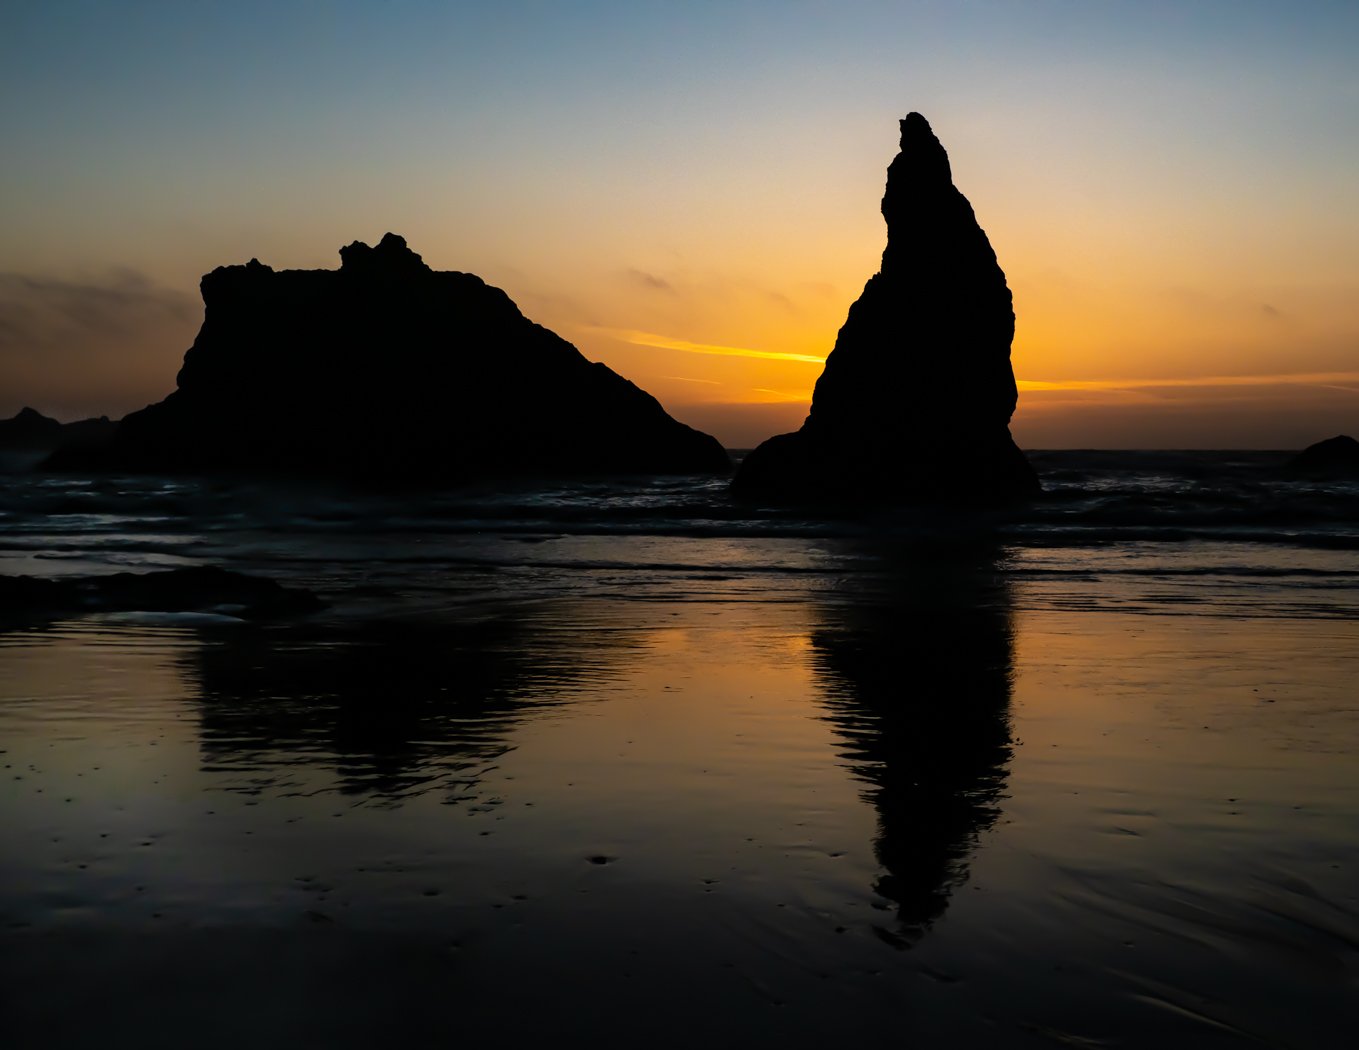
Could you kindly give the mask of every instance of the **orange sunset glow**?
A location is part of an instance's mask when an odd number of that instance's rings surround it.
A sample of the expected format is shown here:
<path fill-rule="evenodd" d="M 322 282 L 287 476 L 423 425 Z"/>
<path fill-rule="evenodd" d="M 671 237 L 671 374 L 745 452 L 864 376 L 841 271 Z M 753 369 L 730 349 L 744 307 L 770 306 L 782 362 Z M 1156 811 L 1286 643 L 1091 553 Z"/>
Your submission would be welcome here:
<path fill-rule="evenodd" d="M 1359 0 L 0 0 L 0 1050 L 1039 1050 L 1352 1050 L 1359 993 Z"/>
<path fill-rule="evenodd" d="M 1332 431 L 1359 430 L 1359 211 L 1351 191 L 1359 166 L 1350 52 L 1328 6 L 1276 19 L 1266 5 L 1233 5 L 1231 22 L 1155 7 L 1144 12 L 994 5 L 980 24 L 951 9 L 866 3 L 838 18 L 811 7 L 788 19 L 750 10 L 607 15 L 608 5 L 583 4 L 572 18 L 545 10 L 519 30 L 454 5 L 442 14 L 352 12 L 326 28 L 322 52 L 311 46 L 308 24 L 285 10 L 264 15 L 258 35 L 216 15 L 148 12 L 117 25 L 94 13 L 70 29 L 27 15 L 6 38 L 0 228 L 0 414 L 30 404 L 62 419 L 126 412 L 165 396 L 202 317 L 196 281 L 214 267 L 258 258 L 276 269 L 337 267 L 339 246 L 397 231 L 435 268 L 470 271 L 507 291 L 524 312 L 655 395 L 671 413 L 739 448 L 799 424 L 847 309 L 877 268 L 886 233 L 878 208 L 899 118 L 913 108 L 930 118 L 1009 280 L 1018 320 L 1012 360 L 1022 391 L 1013 429 L 1021 447 L 1296 447 Z M 81 39 L 126 42 L 77 62 Z M 387 68 L 381 80 L 340 70 Z"/>

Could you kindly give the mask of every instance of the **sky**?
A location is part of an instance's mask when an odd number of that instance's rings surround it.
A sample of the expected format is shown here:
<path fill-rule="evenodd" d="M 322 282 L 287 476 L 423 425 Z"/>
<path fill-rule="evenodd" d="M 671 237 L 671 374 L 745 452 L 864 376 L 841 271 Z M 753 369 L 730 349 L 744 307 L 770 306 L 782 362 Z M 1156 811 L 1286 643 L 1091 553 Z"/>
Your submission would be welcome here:
<path fill-rule="evenodd" d="M 1296 448 L 1359 426 L 1359 6 L 1351 0 L 893 2 L 768 0 L 437 2 L 432 0 L 93 2 L 2 0 L 0 33 L 0 416 L 28 405 L 65 420 L 131 411 L 166 396 L 203 316 L 197 280 L 216 266 L 257 259 L 276 268 L 337 268 L 340 246 L 397 232 L 434 268 L 469 271 L 506 290 L 524 312 L 655 395 L 673 415 L 739 448 L 800 425 L 840 324 L 879 262 L 887 231 L 878 210 L 901 116 L 923 112 L 949 152 L 955 179 L 989 236 L 1016 299 L 1014 366 L 1021 394 L 1012 429 L 1022 448 Z M 902 390 L 903 410 L 928 390 Z"/>

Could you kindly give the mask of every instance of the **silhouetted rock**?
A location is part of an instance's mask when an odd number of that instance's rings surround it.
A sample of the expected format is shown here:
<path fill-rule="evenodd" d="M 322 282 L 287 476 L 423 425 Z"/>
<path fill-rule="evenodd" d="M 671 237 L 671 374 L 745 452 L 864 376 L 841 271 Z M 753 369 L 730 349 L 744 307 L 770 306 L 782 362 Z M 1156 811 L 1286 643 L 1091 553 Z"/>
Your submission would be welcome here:
<path fill-rule="evenodd" d="M 61 444 L 62 448 L 81 447 L 98 447 L 111 442 L 117 432 L 119 424 L 105 416 L 90 418 L 63 425 Z"/>
<path fill-rule="evenodd" d="M 0 449 L 8 450 L 49 449 L 58 447 L 61 443 L 62 425 L 58 420 L 46 417 L 30 407 L 26 407 L 10 419 L 0 420 Z"/>
<path fill-rule="evenodd" d="M 109 443 L 119 426 L 105 417 L 93 418 L 65 424 L 46 416 L 27 406 L 12 418 L 0 421 L 0 470 L 28 469 L 54 452 L 58 454 L 75 453 L 82 456 L 89 452 L 98 450 Z"/>
<path fill-rule="evenodd" d="M 1011 295 L 994 253 L 966 198 L 953 185 L 947 154 L 920 113 L 911 113 L 901 124 L 901 151 L 889 167 L 882 212 L 889 228 L 881 265 L 851 309 L 816 387 L 810 413 L 801 430 L 767 440 L 745 459 L 732 483 L 735 494 L 779 500 L 881 502 L 900 504 L 932 502 L 991 503 L 1039 492 L 1037 476 L 1010 436 L 1008 425 L 1018 397 L 1009 355 L 1015 327 Z"/>
<path fill-rule="evenodd" d="M 107 416 L 87 419 L 66 424 L 45 416 L 30 407 L 26 407 L 9 420 L 0 420 L 0 450 L 27 450 L 64 448 L 75 445 L 96 445 L 110 441 L 117 430 L 119 423 L 109 420 Z"/>
<path fill-rule="evenodd" d="M 275 581 L 206 566 L 138 574 L 130 573 L 52 580 L 21 576 L 0 576 L 0 614 L 8 618 L 39 618 L 95 612 L 139 611 L 160 612 L 225 612 L 242 618 L 255 619 L 306 613 L 322 608 L 322 604 L 311 592 L 283 587 Z"/>
<path fill-rule="evenodd" d="M 1341 435 L 1334 438 L 1322 441 L 1309 446 L 1290 461 L 1285 468 L 1286 473 L 1295 477 L 1317 478 L 1359 476 L 1359 442 L 1350 436 Z"/>
<path fill-rule="evenodd" d="M 432 271 L 399 235 L 387 234 L 376 248 L 357 241 L 342 250 L 340 270 L 276 271 L 258 262 L 218 268 L 202 279 L 205 321 L 178 374 L 178 389 L 161 402 L 124 418 L 108 466 L 145 471 L 237 471 L 454 481 L 489 475 L 621 472 L 724 472 L 730 464 L 719 442 L 672 419 L 655 399 L 602 364 L 589 362 L 568 342 L 524 317 L 506 294 L 469 273 Z"/>

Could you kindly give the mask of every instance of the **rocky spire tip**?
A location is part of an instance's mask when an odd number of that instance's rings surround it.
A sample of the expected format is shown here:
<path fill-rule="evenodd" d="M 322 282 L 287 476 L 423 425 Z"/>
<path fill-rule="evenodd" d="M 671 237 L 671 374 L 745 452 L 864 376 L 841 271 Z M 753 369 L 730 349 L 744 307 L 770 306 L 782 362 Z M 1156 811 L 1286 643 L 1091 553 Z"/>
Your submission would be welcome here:
<path fill-rule="evenodd" d="M 910 180 L 914 182 L 920 181 L 931 182 L 941 178 L 947 184 L 952 184 L 951 168 L 946 151 L 933 132 L 929 123 L 923 115 L 913 111 L 900 121 L 900 154 L 898 161 Z M 899 163 L 893 163 L 892 168 L 897 169 Z"/>
<path fill-rule="evenodd" d="M 340 250 L 342 269 L 359 270 L 385 269 L 390 270 L 427 269 L 420 255 L 410 250 L 404 237 L 388 231 L 375 248 L 361 241 L 356 241 Z"/>

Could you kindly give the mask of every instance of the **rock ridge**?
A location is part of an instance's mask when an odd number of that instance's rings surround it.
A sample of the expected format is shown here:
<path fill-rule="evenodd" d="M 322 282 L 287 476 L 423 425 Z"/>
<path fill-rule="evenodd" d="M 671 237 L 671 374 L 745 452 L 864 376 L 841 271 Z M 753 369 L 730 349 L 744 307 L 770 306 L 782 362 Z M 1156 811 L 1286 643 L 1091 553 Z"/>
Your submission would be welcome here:
<path fill-rule="evenodd" d="M 339 270 L 275 270 L 257 261 L 214 269 L 201 280 L 206 319 L 178 374 L 177 389 L 164 400 L 123 418 L 104 465 L 118 469 L 158 472 L 253 472 L 447 483 L 499 475 L 726 472 L 730 462 L 717 440 L 672 419 L 654 398 L 601 363 L 591 363 L 570 343 L 524 316 L 505 292 L 466 272 L 432 270 L 398 235 L 389 233 L 374 247 L 357 240 L 342 249 Z"/>

